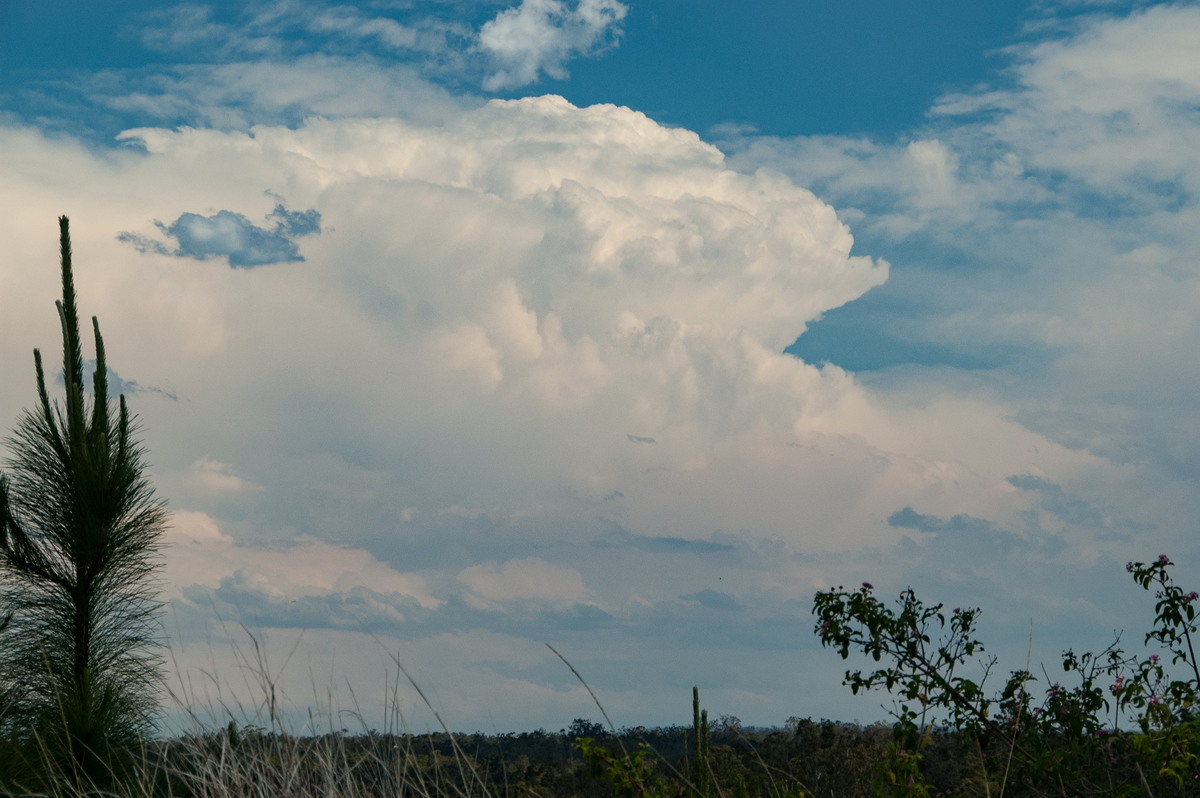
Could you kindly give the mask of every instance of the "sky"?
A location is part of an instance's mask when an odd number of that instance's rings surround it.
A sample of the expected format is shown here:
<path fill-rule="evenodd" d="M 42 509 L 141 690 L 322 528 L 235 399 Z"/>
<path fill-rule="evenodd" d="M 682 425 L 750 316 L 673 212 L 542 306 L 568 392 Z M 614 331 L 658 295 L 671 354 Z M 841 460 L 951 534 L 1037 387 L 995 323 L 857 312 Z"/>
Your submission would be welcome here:
<path fill-rule="evenodd" d="M 1153 616 L 1153 599 L 1129 580 L 1124 563 L 1169 554 L 1186 589 L 1199 583 L 1200 311 L 1200 4 L 1092 0 L 732 3 L 703 0 L 404 0 L 338 5 L 311 0 L 181 4 L 0 1 L 0 423 L 35 402 L 32 350 L 57 351 L 57 216 L 70 216 L 81 313 L 99 316 L 114 380 L 140 418 L 153 482 L 172 513 L 162 555 L 171 716 L 224 722 L 263 713 L 271 689 L 292 729 L 557 730 L 600 712 L 556 650 L 580 673 L 617 726 L 687 724 L 693 684 L 711 715 L 781 726 L 791 716 L 871 721 L 887 716 L 887 695 L 852 696 L 840 683 L 846 665 L 813 635 L 813 593 L 868 581 L 886 598 L 911 585 L 927 601 L 983 608 L 980 633 L 1001 674 L 1121 640 L 1136 651 Z"/>

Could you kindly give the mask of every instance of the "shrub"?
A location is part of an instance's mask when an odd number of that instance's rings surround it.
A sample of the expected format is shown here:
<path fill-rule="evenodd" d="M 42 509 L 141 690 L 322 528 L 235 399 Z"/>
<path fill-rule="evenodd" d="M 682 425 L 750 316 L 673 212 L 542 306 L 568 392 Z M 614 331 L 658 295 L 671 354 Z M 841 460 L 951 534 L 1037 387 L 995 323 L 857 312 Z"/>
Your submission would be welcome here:
<path fill-rule="evenodd" d="M 983 684 L 996 666 L 975 635 L 976 608 L 945 611 L 942 604 L 926 605 L 911 589 L 903 591 L 892 608 L 877 598 L 870 582 L 850 591 L 842 587 L 817 593 L 814 600 L 815 630 L 823 645 L 834 648 L 844 660 L 856 651 L 878 664 L 873 669 L 846 671 L 845 682 L 854 691 L 882 688 L 897 696 L 892 742 L 878 782 L 882 792 L 898 795 L 927 795 L 932 786 L 950 788 L 945 773 L 935 781 L 924 757 L 941 729 L 954 731 L 973 744 L 979 754 L 960 760 L 970 766 L 969 780 L 985 792 L 1010 790 L 1025 794 L 1183 795 L 1200 783 L 1200 718 L 1196 714 L 1200 675 L 1194 647 L 1197 591 L 1184 592 L 1170 577 L 1171 560 L 1163 554 L 1150 563 L 1127 563 L 1127 570 L 1141 587 L 1155 592 L 1155 622 L 1143 641 L 1157 643 L 1169 657 L 1177 675 L 1170 675 L 1161 653 L 1138 657 L 1119 648 L 1120 638 L 1097 653 L 1064 651 L 1061 663 L 1062 681 L 1045 680 L 1036 696 L 1038 679 L 1026 670 L 1012 671 L 998 691 L 988 692 Z"/>

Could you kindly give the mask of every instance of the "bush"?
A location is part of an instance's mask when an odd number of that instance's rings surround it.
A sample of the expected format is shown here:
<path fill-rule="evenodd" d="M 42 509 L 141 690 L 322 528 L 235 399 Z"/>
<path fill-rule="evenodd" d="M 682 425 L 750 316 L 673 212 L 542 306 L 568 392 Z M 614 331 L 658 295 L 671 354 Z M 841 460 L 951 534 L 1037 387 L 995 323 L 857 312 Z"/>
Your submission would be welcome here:
<path fill-rule="evenodd" d="M 1027 670 L 1012 671 L 998 690 L 989 693 L 983 684 L 996 665 L 974 633 L 978 609 L 945 610 L 941 604 L 927 605 L 910 589 L 901 593 L 893 609 L 878 599 L 871 584 L 820 592 L 814 597 L 815 633 L 845 660 L 854 650 L 879 664 L 872 669 L 846 672 L 845 682 L 854 691 L 883 688 L 897 697 L 893 738 L 877 787 L 886 794 L 918 796 L 966 785 L 982 790 L 1034 795 L 1183 795 L 1200 785 L 1200 719 L 1196 712 L 1200 675 L 1194 648 L 1197 592 L 1186 592 L 1170 579 L 1171 560 L 1165 554 L 1150 563 L 1128 563 L 1127 570 L 1141 587 L 1156 592 L 1155 621 L 1144 642 L 1159 644 L 1162 652 L 1140 657 L 1124 652 L 1117 641 L 1097 653 L 1065 651 L 1061 660 L 1062 680 L 1042 684 Z M 974 748 L 963 753 L 959 774 L 933 772 L 928 755 L 935 742 L 950 733 Z M 1169 675 L 1163 655 L 1168 656 L 1177 675 Z"/>

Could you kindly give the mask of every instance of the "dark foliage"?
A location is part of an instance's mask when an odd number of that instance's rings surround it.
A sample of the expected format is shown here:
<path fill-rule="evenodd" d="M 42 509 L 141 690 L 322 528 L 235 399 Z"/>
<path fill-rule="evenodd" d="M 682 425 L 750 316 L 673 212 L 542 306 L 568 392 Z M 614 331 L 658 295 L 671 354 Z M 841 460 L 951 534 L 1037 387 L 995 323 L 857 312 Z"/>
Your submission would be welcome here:
<path fill-rule="evenodd" d="M 575 796 L 582 798 L 623 795 L 696 795 L 693 727 L 625 728 L 615 734 L 603 733 L 599 724 L 577 719 L 569 729 L 492 735 L 439 733 L 423 735 L 366 734 L 297 738 L 256 729 L 232 729 L 165 742 L 156 754 L 168 765 L 157 769 L 173 772 L 171 792 L 176 795 L 223 794 L 211 784 L 212 763 L 233 760 L 255 763 L 258 783 L 270 794 L 309 795 L 325 794 L 412 795 Z M 771 796 L 869 796 L 874 769 L 891 737 L 887 727 L 792 719 L 788 729 L 746 729 L 714 725 L 709 731 L 709 752 L 702 764 L 708 776 L 705 794 Z M 610 771 L 592 768 L 579 746 L 580 739 L 591 739 L 617 762 L 644 750 L 647 775 L 662 792 L 628 791 Z M 335 777 L 343 782 L 326 792 L 331 761 L 342 762 Z M 597 738 L 576 737 L 578 731 L 602 734 Z"/>
<path fill-rule="evenodd" d="M 905 741 L 887 724 L 862 725 L 824 720 L 790 718 L 785 729 L 745 729 L 713 723 L 709 729 L 709 751 L 700 764 L 707 775 L 697 781 L 693 727 L 629 728 L 595 737 L 576 738 L 574 731 L 596 732 L 598 724 L 579 720 L 568 729 L 491 735 L 477 734 L 449 735 L 341 734 L 299 738 L 257 729 L 231 729 L 164 742 L 155 751 L 155 769 L 162 777 L 158 795 L 232 796 L 253 786 L 255 794 L 301 796 L 555 796 L 581 798 L 680 796 L 806 798 L 861 798 L 865 796 L 1060 796 L 1146 794 L 1137 771 L 1120 760 L 1094 764 L 1106 777 L 1105 784 L 1060 783 L 1049 785 L 1003 769 L 1009 752 L 1001 745 L 982 743 L 977 736 L 945 727 L 925 730 L 922 741 Z M 1068 740 L 1049 741 L 1044 752 L 1050 759 L 1071 756 L 1074 750 Z M 891 780 L 909 761 L 920 778 L 910 785 Z M 1129 736 L 1114 738 L 1112 752 L 1133 743 Z"/>

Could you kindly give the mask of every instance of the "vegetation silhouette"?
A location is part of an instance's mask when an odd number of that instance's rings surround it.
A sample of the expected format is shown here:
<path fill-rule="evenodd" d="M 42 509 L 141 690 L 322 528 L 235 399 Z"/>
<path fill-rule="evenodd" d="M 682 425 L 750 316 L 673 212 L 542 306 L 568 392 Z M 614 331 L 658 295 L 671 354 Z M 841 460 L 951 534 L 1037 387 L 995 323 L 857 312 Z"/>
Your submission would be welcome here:
<path fill-rule="evenodd" d="M 62 297 L 57 306 L 62 332 L 64 399 L 51 400 L 40 351 L 34 350 L 38 403 L 35 410 L 23 410 L 7 443 L 10 453 L 0 483 L 0 616 L 6 623 L 0 635 L 0 726 L 10 741 L 0 762 L 6 787 L 40 788 L 48 781 L 80 793 L 112 787 L 129 767 L 135 750 L 152 726 L 158 709 L 161 636 L 157 619 L 157 550 L 167 514 L 144 474 L 143 451 L 123 395 L 115 403 L 110 399 L 106 355 L 97 319 L 92 318 L 95 352 L 90 398 L 86 390 L 68 219 L 59 218 Z"/>
<path fill-rule="evenodd" d="M 911 588 L 901 592 L 893 607 L 878 598 L 871 583 L 819 592 L 814 597 L 815 631 L 822 644 L 848 660 L 853 654 L 869 663 L 866 670 L 846 670 L 844 683 L 855 692 L 883 688 L 895 697 L 893 737 L 877 775 L 879 794 L 919 797 L 952 793 L 1047 796 L 1196 795 L 1200 782 L 1200 663 L 1196 656 L 1200 593 L 1179 587 L 1169 571 L 1175 565 L 1165 553 L 1148 562 L 1129 562 L 1125 568 L 1139 586 L 1155 595 L 1155 620 L 1142 642 L 1159 646 L 1146 653 L 1125 650 L 1119 636 L 1098 652 L 1064 650 L 1059 668 L 1043 669 L 1041 678 L 1027 668 L 1012 671 L 994 691 L 986 686 L 998 663 L 975 634 L 979 610 L 924 603 Z M 957 768 L 947 770 L 934 742 L 951 738 L 967 743 Z"/>

